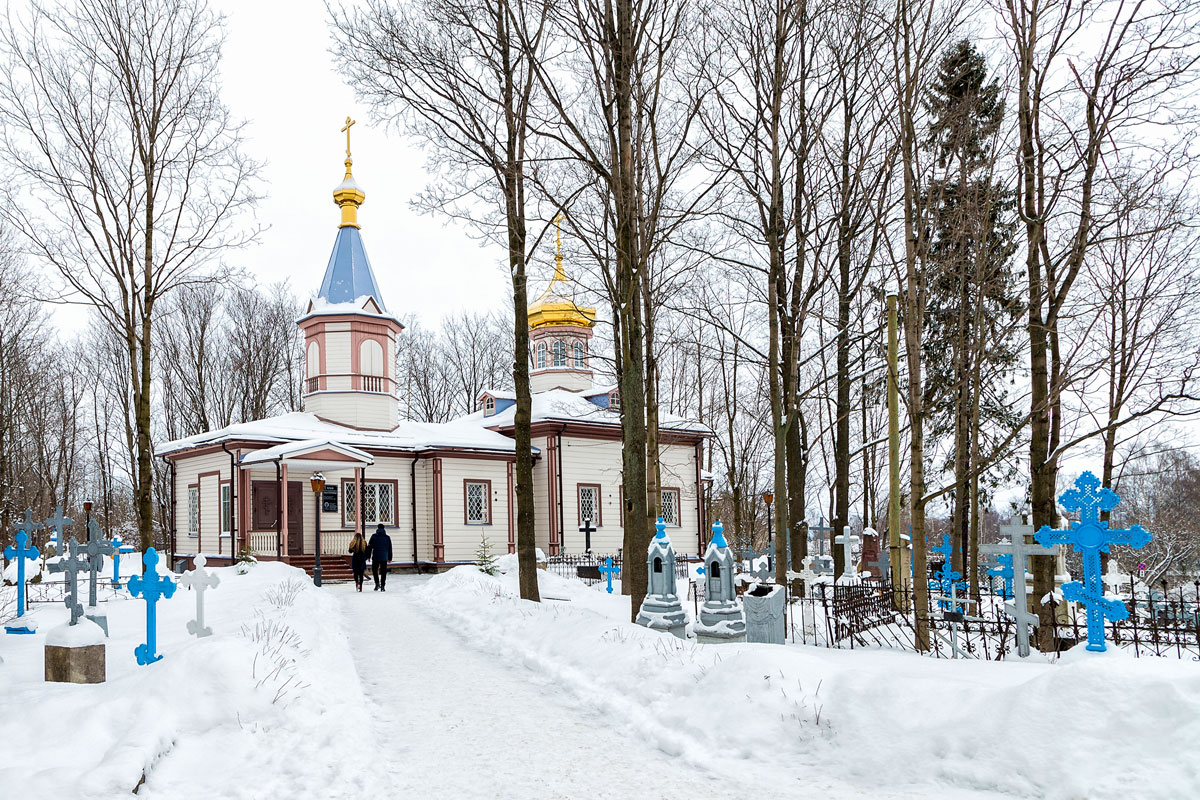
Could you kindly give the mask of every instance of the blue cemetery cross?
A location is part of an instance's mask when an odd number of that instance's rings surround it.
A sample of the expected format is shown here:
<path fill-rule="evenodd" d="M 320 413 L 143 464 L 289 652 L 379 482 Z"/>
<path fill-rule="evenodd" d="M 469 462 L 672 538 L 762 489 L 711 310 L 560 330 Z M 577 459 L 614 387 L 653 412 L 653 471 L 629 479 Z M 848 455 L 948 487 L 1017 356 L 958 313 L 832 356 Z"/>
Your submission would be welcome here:
<path fill-rule="evenodd" d="M 1013 597 L 1013 553 L 999 554 L 997 559 L 999 566 L 990 569 L 986 572 L 990 576 L 1003 578 L 1003 586 L 1001 592 L 1001 597 L 1007 599 Z"/>
<path fill-rule="evenodd" d="M 1113 510 L 1120 501 L 1119 496 L 1102 483 L 1088 470 L 1076 480 L 1074 489 L 1067 490 L 1059 498 L 1060 505 L 1069 512 L 1080 512 L 1080 522 L 1071 522 L 1068 530 L 1052 529 L 1045 524 L 1033 535 L 1041 545 L 1069 544 L 1082 555 L 1084 580 L 1065 583 L 1062 588 L 1065 600 L 1085 603 L 1088 634 L 1087 651 L 1105 652 L 1104 618 L 1120 621 L 1128 617 L 1128 611 L 1122 601 L 1105 599 L 1100 564 L 1100 552 L 1108 552 L 1111 544 L 1126 544 L 1139 549 L 1149 543 L 1152 535 L 1136 524 L 1127 529 L 1112 530 L 1098 518 L 1100 513 Z"/>
<path fill-rule="evenodd" d="M 611 556 L 606 559 L 604 565 L 599 568 L 600 572 L 605 574 L 607 579 L 607 585 L 606 589 L 607 593 L 611 594 L 613 590 L 612 581 L 614 574 L 620 575 L 620 567 L 614 566 Z"/>
<path fill-rule="evenodd" d="M 113 576 L 111 582 L 113 586 L 119 586 L 120 580 L 119 576 L 120 566 L 120 555 L 122 542 L 118 534 L 114 534 L 111 543 L 113 550 Z"/>
<path fill-rule="evenodd" d="M 51 529 L 56 533 L 53 540 L 56 550 L 56 555 L 61 556 L 65 555 L 64 527 L 74 524 L 74 519 L 64 517 L 62 511 L 62 506 L 57 504 L 54 516 L 45 520 L 44 523 L 45 527 Z"/>
<path fill-rule="evenodd" d="M 136 575 L 130 578 L 127 588 L 134 597 L 142 596 L 146 603 L 147 642 L 135 647 L 135 655 L 139 665 L 147 665 L 161 660 L 162 656 L 156 653 L 156 604 L 162 598 L 171 598 L 177 586 L 168 576 L 158 574 L 157 569 L 159 557 L 155 549 L 151 546 L 143 556 L 145 569 L 142 575 Z"/>
<path fill-rule="evenodd" d="M 83 614 L 83 608 L 78 599 L 77 576 L 78 571 L 87 567 L 87 562 L 81 556 L 79 543 L 72 537 L 65 542 L 65 554 L 57 561 L 49 565 L 51 573 L 63 572 L 67 580 L 67 590 L 64 597 L 64 603 L 70 611 L 70 625 L 75 625 Z"/>
<path fill-rule="evenodd" d="M 935 552 L 941 553 L 945 559 L 942 567 L 935 582 L 938 590 L 943 596 L 950 596 L 955 586 L 960 584 L 962 576 L 958 571 L 952 569 L 951 557 L 953 549 L 950 537 L 944 535 L 942 544 L 931 548 Z M 958 605 L 942 598 L 939 602 L 940 609 L 958 612 Z"/>
<path fill-rule="evenodd" d="M 9 546 L 4 549 L 4 557 L 9 560 L 17 559 L 17 617 L 24 616 L 26 603 L 25 590 L 25 559 L 36 560 L 40 554 L 36 547 L 28 546 L 29 538 L 29 531 L 39 527 L 32 520 L 31 510 L 27 509 L 25 521 L 18 524 L 18 529 L 15 536 L 16 546 Z M 27 626 L 15 626 L 7 629 L 8 633 L 33 633 Z"/>

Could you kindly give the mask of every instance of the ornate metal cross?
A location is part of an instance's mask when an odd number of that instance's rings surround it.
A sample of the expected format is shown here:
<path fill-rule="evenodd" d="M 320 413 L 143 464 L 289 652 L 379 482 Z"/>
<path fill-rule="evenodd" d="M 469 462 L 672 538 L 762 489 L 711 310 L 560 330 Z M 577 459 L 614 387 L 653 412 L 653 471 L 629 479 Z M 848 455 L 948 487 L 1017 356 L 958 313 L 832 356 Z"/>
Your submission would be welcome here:
<path fill-rule="evenodd" d="M 996 556 L 999 566 L 992 568 L 987 571 L 988 576 L 1003 578 L 1003 583 L 1001 591 L 1001 596 L 1006 599 L 1013 597 L 1013 557 L 1012 553 L 1003 553 Z"/>
<path fill-rule="evenodd" d="M 64 603 L 70 611 L 70 625 L 75 625 L 83 614 L 83 607 L 78 601 L 77 573 L 81 570 L 87 568 L 87 562 L 80 556 L 80 546 L 73 536 L 66 541 L 66 554 L 54 563 L 50 564 L 49 568 L 52 573 L 63 572 L 67 580 L 67 591 L 64 598 Z"/>
<path fill-rule="evenodd" d="M 1028 589 L 1026 568 L 1028 555 L 1056 555 L 1056 549 L 1026 543 L 1024 535 L 1018 531 L 1010 543 L 990 544 L 981 545 L 979 549 L 981 553 L 1001 554 L 1009 553 L 1012 557 L 1013 571 L 1013 600 L 1005 604 L 1004 608 L 1015 620 L 1018 652 L 1021 657 L 1026 657 L 1030 654 L 1029 625 L 1038 625 L 1038 616 L 1028 611 L 1027 602 Z"/>
<path fill-rule="evenodd" d="M 592 521 L 590 517 L 585 517 L 583 525 L 579 527 L 579 531 L 585 534 L 585 553 L 590 553 L 592 548 L 591 545 L 591 534 L 598 530 L 592 525 Z"/>
<path fill-rule="evenodd" d="M 27 531 L 22 528 L 18 528 L 15 538 L 16 545 L 4 547 L 3 555 L 8 560 L 17 559 L 17 617 L 23 616 L 26 608 L 25 585 L 25 559 L 36 560 L 41 555 L 36 547 L 28 546 L 30 537 Z"/>
<path fill-rule="evenodd" d="M 1041 545 L 1069 544 L 1082 555 L 1084 580 L 1065 583 L 1062 588 L 1065 600 L 1085 603 L 1088 634 L 1087 650 L 1101 652 L 1105 650 L 1104 618 L 1120 621 L 1128 617 L 1128 610 L 1122 601 L 1106 599 L 1101 584 L 1100 553 L 1109 551 L 1111 544 L 1124 544 L 1140 549 L 1151 541 L 1151 534 L 1136 524 L 1127 529 L 1108 529 L 1108 523 L 1100 520 L 1099 513 L 1113 510 L 1120 502 L 1119 496 L 1101 483 L 1091 472 L 1085 472 L 1075 481 L 1075 488 L 1067 490 L 1059 498 L 1060 505 L 1068 511 L 1080 513 L 1080 522 L 1071 522 L 1068 530 L 1052 529 L 1045 524 L 1033 535 Z"/>
<path fill-rule="evenodd" d="M 197 554 L 194 559 L 194 569 L 184 573 L 180 581 L 181 585 L 196 590 L 196 618 L 187 622 L 187 631 L 200 638 L 212 635 L 212 629 L 204 626 L 204 595 L 207 589 L 217 587 L 220 581 L 218 576 L 206 569 L 206 557 L 202 554 Z"/>
<path fill-rule="evenodd" d="M 621 571 L 620 567 L 614 565 L 611 556 L 606 559 L 604 565 L 598 569 L 601 573 L 605 574 L 607 581 L 606 591 L 610 594 L 613 592 L 612 581 L 614 575 L 619 575 Z"/>
<path fill-rule="evenodd" d="M 103 533 L 97 521 L 92 518 L 88 527 L 88 539 L 84 549 L 87 560 L 89 574 L 89 596 L 88 605 L 89 609 L 95 609 L 97 605 L 97 576 L 103 568 L 103 556 L 113 554 L 115 550 L 111 542 L 102 539 Z"/>
<path fill-rule="evenodd" d="M 43 526 L 54 531 L 55 535 L 53 541 L 55 545 L 57 555 L 64 555 L 64 528 L 74 523 L 73 519 L 65 517 L 62 512 L 62 506 L 57 504 L 54 516 L 45 520 Z"/>
<path fill-rule="evenodd" d="M 955 587 L 962 578 L 962 574 L 952 568 L 952 556 L 953 548 L 950 536 L 944 536 L 942 544 L 931 548 L 932 551 L 942 554 L 944 559 L 942 567 L 937 574 L 936 585 L 938 590 L 943 596 L 950 595 Z M 957 606 L 949 604 L 947 600 L 943 599 L 938 602 L 941 609 L 958 612 Z"/>
<path fill-rule="evenodd" d="M 135 597 L 141 595 L 146 604 L 146 616 L 147 642 L 134 648 L 138 665 L 147 665 L 161 660 L 162 656 L 156 653 L 156 603 L 163 598 L 169 599 L 175 593 L 176 585 L 167 575 L 159 575 L 157 571 L 159 556 L 152 546 L 143 554 L 144 571 L 142 575 L 136 575 L 130 578 L 128 586 L 131 595 Z"/>
<path fill-rule="evenodd" d="M 347 159 L 351 159 L 350 132 L 350 128 L 357 122 L 348 116 L 345 122 L 345 126 L 340 130 L 346 134 L 347 138 L 347 144 L 346 155 Z"/>

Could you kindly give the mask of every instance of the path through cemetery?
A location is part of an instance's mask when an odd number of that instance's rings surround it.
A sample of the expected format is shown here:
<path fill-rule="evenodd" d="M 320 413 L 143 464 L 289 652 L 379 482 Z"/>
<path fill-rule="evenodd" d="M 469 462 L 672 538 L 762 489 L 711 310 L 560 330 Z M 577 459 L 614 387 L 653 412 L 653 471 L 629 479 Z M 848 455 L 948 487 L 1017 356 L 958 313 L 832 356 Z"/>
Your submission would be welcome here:
<path fill-rule="evenodd" d="M 352 649 L 373 719 L 379 752 L 363 761 L 378 766 L 391 797 L 441 796 L 450 797 L 545 797 L 702 798 L 731 796 L 715 776 L 674 765 L 666 754 L 645 745 L 617 722 L 588 710 L 520 664 L 507 664 L 471 648 L 467 639 L 433 621 L 405 595 L 421 578 L 391 577 L 387 593 L 372 593 L 369 579 L 361 595 L 348 585 L 340 586 Z M 653 789 L 662 775 L 668 778 L 661 791 Z"/>

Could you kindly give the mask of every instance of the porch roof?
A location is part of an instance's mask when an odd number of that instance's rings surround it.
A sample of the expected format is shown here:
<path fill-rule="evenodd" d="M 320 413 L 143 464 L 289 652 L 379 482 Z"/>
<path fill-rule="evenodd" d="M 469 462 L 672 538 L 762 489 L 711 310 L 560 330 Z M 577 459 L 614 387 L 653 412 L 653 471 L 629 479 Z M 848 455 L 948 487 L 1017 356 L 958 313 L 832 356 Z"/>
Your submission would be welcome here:
<path fill-rule="evenodd" d="M 278 462 L 286 463 L 290 467 L 297 467 L 303 469 L 348 469 L 373 465 L 375 459 L 368 453 L 352 446 L 330 439 L 307 439 L 281 444 L 247 454 L 238 462 L 242 469 Z"/>

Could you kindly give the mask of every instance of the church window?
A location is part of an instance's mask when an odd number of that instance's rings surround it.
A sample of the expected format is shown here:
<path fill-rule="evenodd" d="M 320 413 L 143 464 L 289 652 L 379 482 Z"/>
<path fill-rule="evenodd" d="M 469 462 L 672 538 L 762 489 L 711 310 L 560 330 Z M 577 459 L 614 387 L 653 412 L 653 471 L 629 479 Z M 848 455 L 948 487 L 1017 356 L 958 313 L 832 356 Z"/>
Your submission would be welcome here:
<path fill-rule="evenodd" d="M 319 356 L 319 344 L 314 341 L 309 343 L 306 356 L 308 385 L 307 389 L 310 393 L 317 391 L 319 385 L 318 381 L 320 357 Z"/>
<path fill-rule="evenodd" d="M 553 366 L 558 367 L 566 366 L 566 344 L 561 340 L 556 340 L 553 345 Z"/>
<path fill-rule="evenodd" d="M 618 392 L 612 392 L 609 397 L 609 407 L 611 410 L 619 412 L 621 407 L 620 404 L 620 396 Z"/>
<path fill-rule="evenodd" d="M 222 535 L 230 535 L 232 531 L 232 499 L 231 484 L 227 483 L 222 483 L 220 487 L 220 508 L 221 530 Z"/>
<path fill-rule="evenodd" d="M 537 349 L 536 368 L 541 369 L 546 367 L 546 346 L 544 342 L 537 345 Z"/>
<path fill-rule="evenodd" d="M 490 498 L 490 481 L 468 481 L 464 482 L 465 500 L 465 523 L 469 525 L 491 525 Z"/>
<path fill-rule="evenodd" d="M 495 412 L 495 399 L 490 396 L 484 398 L 484 416 L 492 416 Z"/>
<path fill-rule="evenodd" d="M 577 488 L 578 492 L 578 514 L 580 527 L 584 524 L 584 520 L 590 520 L 593 526 L 597 528 L 602 527 L 601 486 L 594 484 L 579 484 Z"/>
<path fill-rule="evenodd" d="M 586 368 L 586 362 L 585 349 L 582 342 L 576 342 L 574 345 L 574 366 L 581 369 Z"/>
<path fill-rule="evenodd" d="M 383 361 L 383 346 L 375 339 L 365 339 L 360 346 L 359 372 L 363 376 L 361 388 L 365 391 L 379 392 L 384 390 L 382 378 L 384 374 Z"/>
<path fill-rule="evenodd" d="M 395 525 L 395 502 L 396 484 L 392 482 L 376 482 L 366 481 L 363 485 L 362 505 L 364 521 L 367 527 L 380 524 Z M 344 522 L 347 527 L 356 527 L 358 505 L 355 482 L 351 480 L 343 480 L 344 510 Z"/>
<path fill-rule="evenodd" d="M 680 494 L 678 489 L 662 489 L 660 497 L 660 510 L 663 521 L 668 527 L 681 527 L 680 512 Z"/>
<path fill-rule="evenodd" d="M 188 529 L 189 536 L 198 536 L 199 532 L 199 486 L 190 486 L 187 491 Z"/>

